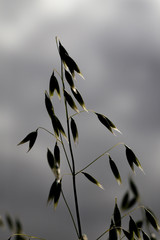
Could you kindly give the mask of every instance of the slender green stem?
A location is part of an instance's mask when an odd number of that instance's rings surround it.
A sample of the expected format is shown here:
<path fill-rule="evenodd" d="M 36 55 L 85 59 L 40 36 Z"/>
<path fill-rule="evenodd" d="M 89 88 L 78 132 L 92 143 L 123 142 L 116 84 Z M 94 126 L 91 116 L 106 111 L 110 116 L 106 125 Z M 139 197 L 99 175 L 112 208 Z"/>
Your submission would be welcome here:
<path fill-rule="evenodd" d="M 101 238 L 110 231 L 114 228 L 114 229 L 118 229 L 115 227 L 112 227 L 108 229 L 99 236 L 96 240 L 99 240 Z M 120 227 L 118 227 L 119 230 Z M 121 229 L 122 229 L 122 228 L 121 227 Z M 121 237 L 121 239 L 122 239 L 122 238 Z"/>
<path fill-rule="evenodd" d="M 51 132 L 45 128 L 43 127 L 39 127 L 38 126 L 37 131 L 40 129 L 41 129 L 47 132 L 51 135 L 56 138 L 57 141 L 61 142 L 62 141 L 58 138 Z"/>
<path fill-rule="evenodd" d="M 69 118 L 71 118 L 81 113 L 86 112 L 86 110 L 82 110 L 70 116 Z M 87 109 L 88 113 L 89 112 L 95 113 L 95 111 L 90 109 Z"/>
<path fill-rule="evenodd" d="M 142 206 L 138 206 L 134 208 L 122 216 L 121 219 L 125 218 L 125 217 L 130 215 L 131 213 L 140 208 L 143 209 L 141 208 L 145 209 L 145 206 L 141 205 Z"/>
<path fill-rule="evenodd" d="M 106 231 L 101 234 L 98 238 L 95 239 L 98 240 L 104 236 L 104 235 L 110 231 L 110 229 L 107 229 Z"/>
<path fill-rule="evenodd" d="M 81 113 L 86 112 L 85 110 L 82 110 L 70 116 L 69 118 L 71 118 Z"/>
<path fill-rule="evenodd" d="M 116 144 L 107 150 L 102 154 L 92 161 L 92 162 L 82 169 L 75 174 L 76 175 L 80 173 L 86 169 L 98 160 L 103 156 L 106 154 L 107 154 L 114 148 L 119 145 L 124 145 L 124 143 L 122 142 L 120 142 Z"/>
<path fill-rule="evenodd" d="M 122 240 L 125 236 L 125 235 L 121 237 L 120 240 Z"/>
<path fill-rule="evenodd" d="M 140 206 L 138 206 L 133 209 L 122 216 L 121 219 L 125 218 L 125 217 L 130 215 L 131 213 L 140 208 L 146 208 L 142 205 Z M 101 238 L 112 229 L 110 228 L 106 230 L 97 238 L 95 239 L 98 240 Z"/>
<path fill-rule="evenodd" d="M 46 240 L 43 238 L 32 236 L 25 234 L 14 234 L 9 237 L 11 238 L 15 236 L 20 236 L 27 237 L 31 239 L 33 239 Z"/>
<path fill-rule="evenodd" d="M 73 173 L 71 165 L 69 161 L 69 159 L 65 148 L 61 134 L 60 133 L 61 142 L 65 155 L 70 169 L 71 173 Z"/>
<path fill-rule="evenodd" d="M 47 132 L 52 135 L 52 136 L 56 138 L 56 140 L 60 142 L 62 145 L 66 158 L 71 172 L 72 172 L 72 170 L 69 160 L 65 147 L 63 141 L 61 134 L 60 133 L 60 138 L 62 139 L 57 138 L 53 133 L 46 129 L 42 127 L 38 127 L 37 130 L 41 129 Z"/>
<path fill-rule="evenodd" d="M 63 141 L 61 134 L 60 135 L 61 140 L 57 138 L 56 137 L 55 135 L 46 129 L 42 127 L 38 127 L 37 130 L 42 129 L 50 134 L 55 137 L 57 141 L 59 141 L 62 145 L 66 158 L 71 172 L 72 172 L 72 170 L 69 160 L 65 147 Z"/>
<path fill-rule="evenodd" d="M 68 136 L 69 146 L 72 162 L 72 174 L 73 188 L 75 204 L 77 220 L 79 236 L 78 236 L 81 240 L 82 236 L 81 223 L 80 218 L 78 202 L 77 192 L 76 185 L 76 181 L 75 168 L 75 164 L 72 148 L 70 135 L 69 118 L 67 104 L 66 100 L 64 97 L 64 101 L 66 113 L 67 126 Z M 61 77 L 63 88 L 63 93 L 65 89 L 65 88 L 63 76 L 63 64 L 61 60 Z"/>
<path fill-rule="evenodd" d="M 77 227 L 74 219 L 71 211 L 66 199 L 62 190 L 61 189 L 62 196 L 66 205 L 70 215 L 75 229 L 78 237 L 79 237 L 79 235 Z"/>

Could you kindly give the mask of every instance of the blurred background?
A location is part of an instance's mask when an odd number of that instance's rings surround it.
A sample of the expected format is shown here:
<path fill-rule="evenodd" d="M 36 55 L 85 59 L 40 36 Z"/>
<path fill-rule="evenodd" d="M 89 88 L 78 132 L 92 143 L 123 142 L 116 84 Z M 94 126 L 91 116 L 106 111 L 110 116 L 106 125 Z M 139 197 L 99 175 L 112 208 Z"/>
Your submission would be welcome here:
<path fill-rule="evenodd" d="M 160 219 L 159 202 L 160 193 L 159 188 L 160 177 L 159 173 L 160 165 L 159 159 L 160 153 L 160 113 L 159 109 L 160 95 L 160 34 L 159 30 L 160 16 L 160 2 L 156 0 L 44 0 L 0 0 L 0 213 L 3 217 L 7 212 L 14 218 L 19 218 L 23 224 L 25 233 L 50 240 L 57 239 L 76 239 L 72 222 L 61 197 L 55 212 L 52 205 L 47 206 L 47 199 L 50 187 L 54 179 L 46 158 L 47 148 L 53 149 L 54 139 L 45 132 L 40 131 L 35 145 L 31 152 L 27 153 L 27 144 L 17 147 L 18 143 L 29 133 L 36 130 L 39 125 L 52 131 L 51 123 L 44 105 L 44 92 L 48 89 L 50 77 L 54 67 L 60 72 L 60 62 L 55 41 L 55 36 L 59 37 L 72 58 L 77 62 L 86 80 L 82 80 L 78 75 L 76 85 L 83 97 L 87 108 L 92 109 L 109 117 L 123 134 L 115 137 L 101 125 L 93 114 L 83 113 L 75 118 L 79 131 L 79 144 L 74 149 L 77 171 L 82 168 L 113 145 L 121 141 L 131 147 L 139 159 L 146 174 L 137 169 L 134 178 L 140 192 L 142 202 L 151 208 Z M 123 184 L 119 187 L 110 170 L 107 155 L 86 170 L 90 174 L 94 176 L 105 187 L 104 191 L 93 185 L 83 176 L 79 175 L 77 180 L 83 232 L 87 234 L 89 239 L 96 239 L 110 224 L 109 220 L 113 212 L 115 197 L 117 197 L 119 203 L 128 186 L 128 178 L 132 173 L 126 160 L 124 146 L 119 146 L 110 153 L 119 168 Z M 74 209 L 72 193 L 72 187 L 69 176 L 65 176 L 63 183 L 64 192 L 72 209 Z M 54 97 L 54 109 L 64 125 L 65 123 L 64 115 L 58 99 Z M 61 157 L 62 174 L 70 172 L 62 152 Z M 1 238 L 8 238 L 10 233 L 1 229 Z"/>

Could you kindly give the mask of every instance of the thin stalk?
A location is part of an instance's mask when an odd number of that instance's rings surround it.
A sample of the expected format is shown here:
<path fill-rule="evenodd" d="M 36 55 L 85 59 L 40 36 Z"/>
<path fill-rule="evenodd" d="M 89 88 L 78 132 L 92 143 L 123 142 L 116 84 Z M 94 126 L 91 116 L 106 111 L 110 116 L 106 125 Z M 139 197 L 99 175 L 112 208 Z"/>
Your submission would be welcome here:
<path fill-rule="evenodd" d="M 110 231 L 110 229 L 107 229 L 106 231 L 101 234 L 98 238 L 95 239 L 98 240 L 104 236 L 104 235 Z"/>
<path fill-rule="evenodd" d="M 94 163 L 103 156 L 109 152 L 114 148 L 119 145 L 124 145 L 124 143 L 120 142 L 116 144 L 107 150 L 102 154 L 92 161 L 92 162 L 82 169 L 75 174 L 76 175 L 80 173 L 86 169 Z"/>
<path fill-rule="evenodd" d="M 142 206 L 138 206 L 134 208 L 122 216 L 121 219 L 126 218 L 124 217 L 128 216 L 133 212 L 140 208 L 143 209 L 145 209 L 145 206 L 141 205 Z"/>
<path fill-rule="evenodd" d="M 71 173 L 73 173 L 71 165 L 69 161 L 69 159 L 65 148 L 61 134 L 60 133 L 61 142 L 65 155 L 70 169 Z"/>
<path fill-rule="evenodd" d="M 79 237 L 79 235 L 77 227 L 74 219 L 71 211 L 66 199 L 62 190 L 61 189 L 62 196 L 66 205 L 72 220 L 74 227 L 78 237 Z"/>
<path fill-rule="evenodd" d="M 82 110 L 70 116 L 69 118 L 71 118 L 81 113 L 86 112 L 86 110 Z M 88 113 L 89 112 L 95 113 L 95 111 L 90 109 L 87 109 Z"/>
<path fill-rule="evenodd" d="M 146 208 L 142 205 L 140 206 L 138 206 L 133 209 L 122 216 L 121 219 L 125 218 L 125 217 L 130 215 L 131 213 L 140 208 Z M 98 240 L 103 237 L 106 233 L 107 233 L 112 229 L 108 229 L 106 230 L 97 238 L 95 239 Z"/>
<path fill-rule="evenodd" d="M 40 129 L 41 129 L 47 132 L 51 135 L 56 138 L 57 141 L 61 142 L 62 141 L 58 138 L 51 132 L 45 128 L 43 127 L 39 127 L 38 126 L 37 131 Z"/>
<path fill-rule="evenodd" d="M 76 180 L 75 167 L 75 163 L 72 149 L 70 133 L 69 121 L 69 117 L 68 112 L 67 103 L 64 97 L 64 101 L 66 113 L 67 126 L 68 136 L 69 146 L 72 162 L 72 177 L 73 185 L 74 199 L 75 203 L 76 213 L 78 228 L 79 236 L 77 236 L 81 239 L 82 239 L 82 235 L 81 224 L 79 210 L 78 201 L 76 185 Z M 63 65 L 61 60 L 61 77 L 63 88 L 63 93 L 65 89 L 65 88 L 63 76 Z"/>
<path fill-rule="evenodd" d="M 56 138 L 56 140 L 60 142 L 62 145 L 66 158 L 71 172 L 72 172 L 72 169 L 70 164 L 69 159 L 67 155 L 67 153 L 65 149 L 65 148 L 61 134 L 60 133 L 60 138 L 62 139 L 57 138 L 54 134 L 45 128 L 41 127 L 39 127 L 38 126 L 37 131 L 40 129 L 41 129 L 47 132 L 51 135 Z"/>
<path fill-rule="evenodd" d="M 15 236 L 20 236 L 27 237 L 31 239 L 37 239 L 42 240 L 46 240 L 46 239 L 33 236 L 31 236 L 26 234 L 22 234 L 18 233 L 20 234 L 12 234 L 9 239 L 10 239 Z"/>

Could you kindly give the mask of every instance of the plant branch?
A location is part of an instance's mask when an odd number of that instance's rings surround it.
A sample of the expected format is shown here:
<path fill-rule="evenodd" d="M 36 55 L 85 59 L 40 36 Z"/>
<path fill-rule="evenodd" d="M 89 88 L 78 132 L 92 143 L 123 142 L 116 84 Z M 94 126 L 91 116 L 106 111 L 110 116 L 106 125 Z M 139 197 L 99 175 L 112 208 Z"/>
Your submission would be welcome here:
<path fill-rule="evenodd" d="M 70 215 L 75 229 L 78 237 L 79 237 L 79 235 L 77 227 L 74 219 L 71 211 L 66 199 L 62 190 L 61 189 L 62 196 L 66 205 Z"/>
<path fill-rule="evenodd" d="M 133 209 L 122 216 L 121 219 L 125 218 L 125 217 L 130 215 L 131 213 L 140 208 L 143 209 L 141 208 L 146 208 L 142 205 L 140 206 L 138 206 Z M 111 230 L 111 229 L 112 228 L 108 229 L 101 234 L 96 240 L 99 240 L 101 238 L 107 233 Z"/>
<path fill-rule="evenodd" d="M 95 239 L 98 240 L 101 238 L 107 233 L 114 228 L 110 228 L 108 229 L 104 232 L 97 238 Z"/>
<path fill-rule="evenodd" d="M 86 112 L 86 110 L 82 110 L 70 116 L 69 118 L 71 118 L 81 113 Z M 90 109 L 87 109 L 88 113 L 89 112 L 95 113 L 95 111 Z"/>
<path fill-rule="evenodd" d="M 145 209 L 145 206 L 141 205 L 139 206 L 138 206 L 134 208 L 122 216 L 121 219 L 122 219 L 129 215 L 136 210 L 140 208 L 143 209 Z"/>
<path fill-rule="evenodd" d="M 65 148 L 61 134 L 60 133 L 60 138 L 62 139 L 57 138 L 53 133 L 46 129 L 42 127 L 38 127 L 37 130 L 41 129 L 47 132 L 51 135 L 56 138 L 56 140 L 60 142 L 62 145 L 66 158 L 71 172 L 72 172 L 72 169 L 70 164 L 69 159 L 67 155 L 67 153 L 65 149 Z"/>
<path fill-rule="evenodd" d="M 78 226 L 79 236 L 77 236 L 81 239 L 82 238 L 82 234 L 80 218 L 78 202 L 77 192 L 76 185 L 76 179 L 75 168 L 75 164 L 72 148 L 70 135 L 69 118 L 67 104 L 65 97 L 64 96 L 64 101 L 66 113 L 67 128 L 68 134 L 69 147 L 72 161 L 72 172 L 73 188 L 74 196 L 76 212 Z M 61 60 L 61 77 L 63 88 L 63 92 L 64 94 L 65 86 L 63 76 L 63 64 Z"/>
<path fill-rule="evenodd" d="M 10 239 L 15 236 L 20 236 L 27 237 L 31 239 L 33 239 L 46 240 L 43 238 L 32 236 L 25 234 L 12 234 L 9 239 Z"/>
<path fill-rule="evenodd" d="M 108 154 L 108 152 L 109 152 L 114 148 L 119 145 L 124 145 L 124 143 L 122 142 L 120 142 L 116 144 L 107 150 L 102 154 L 92 161 L 92 162 L 82 169 L 75 174 L 76 175 L 80 173 L 86 169 L 98 160 L 103 156 L 106 154 Z"/>
<path fill-rule="evenodd" d="M 65 148 L 61 134 L 60 133 L 61 142 L 65 155 L 70 169 L 71 173 L 73 173 L 70 162 L 69 163 L 69 159 Z"/>
<path fill-rule="evenodd" d="M 36 131 L 39 131 L 37 130 L 41 129 L 47 132 L 51 135 L 56 138 L 56 140 L 60 142 L 61 144 L 61 140 L 58 138 L 51 132 L 50 131 L 43 127 L 38 127 Z"/>

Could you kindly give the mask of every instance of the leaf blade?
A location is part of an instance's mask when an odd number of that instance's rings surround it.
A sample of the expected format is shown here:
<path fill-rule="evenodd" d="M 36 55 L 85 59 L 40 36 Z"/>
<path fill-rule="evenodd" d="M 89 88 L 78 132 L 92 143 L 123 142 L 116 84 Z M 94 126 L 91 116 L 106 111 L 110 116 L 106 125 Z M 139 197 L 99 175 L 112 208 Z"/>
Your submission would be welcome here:
<path fill-rule="evenodd" d="M 77 126 L 74 119 L 71 117 L 71 123 L 70 121 L 72 135 L 73 137 L 74 142 L 76 143 L 77 142 L 78 144 L 78 131 Z"/>
<path fill-rule="evenodd" d="M 102 114 L 98 113 L 95 112 L 95 113 L 97 116 L 100 122 L 114 135 L 116 134 L 112 131 L 115 130 L 121 133 L 118 129 L 113 123 L 112 121 Z"/>
<path fill-rule="evenodd" d="M 144 173 L 143 169 L 138 159 L 132 150 L 126 145 L 125 144 L 126 152 L 126 156 L 129 164 L 133 172 L 134 172 L 134 163 L 139 169 L 140 167 L 140 170 Z"/>
<path fill-rule="evenodd" d="M 30 133 L 19 143 L 17 144 L 19 145 L 29 142 L 29 147 L 27 152 L 29 152 L 32 148 L 34 145 L 38 135 L 38 131 L 37 130 Z"/>
<path fill-rule="evenodd" d="M 48 163 L 51 169 L 52 171 L 54 167 L 54 157 L 51 151 L 49 150 L 51 149 L 47 149 L 47 157 Z"/>
<path fill-rule="evenodd" d="M 150 240 L 150 238 L 142 229 L 141 232 L 142 230 L 143 240 Z"/>
<path fill-rule="evenodd" d="M 109 154 L 109 161 L 112 172 L 115 177 L 118 184 L 120 185 L 122 183 L 120 175 L 117 167 L 115 163 L 110 156 Z"/>
<path fill-rule="evenodd" d="M 135 184 L 131 178 L 130 178 L 129 182 L 131 190 L 133 193 L 136 199 L 139 199 L 139 193 L 137 188 Z"/>
<path fill-rule="evenodd" d="M 56 91 L 59 98 L 60 99 L 61 99 L 60 90 L 60 89 L 57 79 L 54 74 L 54 70 L 50 78 L 49 89 L 49 93 L 50 97 L 52 97 L 54 93 L 54 91 Z"/>
<path fill-rule="evenodd" d="M 89 174 L 85 172 L 82 172 L 83 175 L 90 181 L 95 184 L 102 189 L 104 189 L 102 185 L 94 178 Z"/>
<path fill-rule="evenodd" d="M 126 236 L 128 240 L 134 240 L 134 237 L 133 239 L 131 233 L 127 231 L 124 229 L 123 228 L 123 232 L 125 236 Z"/>
<path fill-rule="evenodd" d="M 75 98 L 83 109 L 88 112 L 88 110 L 86 109 L 84 101 L 80 93 L 76 88 L 75 91 L 72 89 L 71 88 L 72 94 L 73 94 Z"/>
<path fill-rule="evenodd" d="M 60 41 L 58 41 L 59 45 L 59 53 L 62 61 L 66 70 L 68 70 L 68 68 L 73 77 L 75 76 L 75 72 L 74 74 L 75 70 L 84 80 L 84 78 L 78 66 L 75 61 L 71 58 L 66 50 L 63 46 Z"/>
<path fill-rule="evenodd" d="M 48 197 L 47 203 L 52 203 L 50 202 L 54 201 L 54 208 L 55 208 L 57 207 L 61 192 L 61 181 L 60 181 L 56 179 L 55 180 L 52 185 L 50 189 L 50 191 Z"/>
<path fill-rule="evenodd" d="M 124 195 L 122 199 L 121 206 L 121 208 L 125 210 L 126 209 L 128 208 L 129 196 L 129 192 L 127 191 Z"/>
<path fill-rule="evenodd" d="M 54 114 L 54 109 L 50 98 L 46 90 L 45 93 L 45 105 L 48 113 L 51 118 L 52 118 L 52 117 Z"/>
<path fill-rule="evenodd" d="M 117 204 L 117 201 L 115 204 L 114 211 L 113 215 L 116 228 L 120 235 L 121 231 L 121 214 Z"/>
<path fill-rule="evenodd" d="M 79 113 L 79 111 L 74 101 L 73 100 L 73 99 L 69 93 L 65 90 L 64 91 L 64 96 L 66 100 L 70 107 L 78 113 Z"/>
<path fill-rule="evenodd" d="M 5 216 L 7 224 L 10 230 L 13 231 L 14 227 L 14 224 L 12 219 L 10 215 L 9 214 L 5 214 L 7 215 Z"/>
<path fill-rule="evenodd" d="M 135 222 L 131 216 L 130 215 L 129 228 L 131 234 L 134 232 L 138 238 L 140 237 L 140 233 L 138 228 Z"/>
<path fill-rule="evenodd" d="M 60 167 L 60 150 L 58 146 L 57 141 L 54 148 L 54 157 L 56 164 L 57 162 Z"/>
<path fill-rule="evenodd" d="M 56 136 L 58 138 L 59 137 L 59 133 L 61 133 L 66 139 L 68 141 L 66 134 L 62 125 L 60 121 L 56 115 L 54 114 L 51 119 L 53 128 Z"/>
<path fill-rule="evenodd" d="M 159 225 L 156 218 L 151 211 L 147 208 L 143 209 L 145 210 L 146 217 L 148 221 L 153 227 L 156 231 L 159 231 L 160 229 Z"/>
<path fill-rule="evenodd" d="M 118 239 L 117 232 L 114 225 L 113 218 L 111 221 L 109 235 L 109 240 L 114 240 L 112 239 L 117 240 Z"/>
<path fill-rule="evenodd" d="M 72 91 L 76 91 L 76 88 L 75 88 L 73 79 L 70 73 L 66 70 L 65 71 L 65 77 L 67 81 L 71 88 L 72 89 L 74 90 Z"/>

